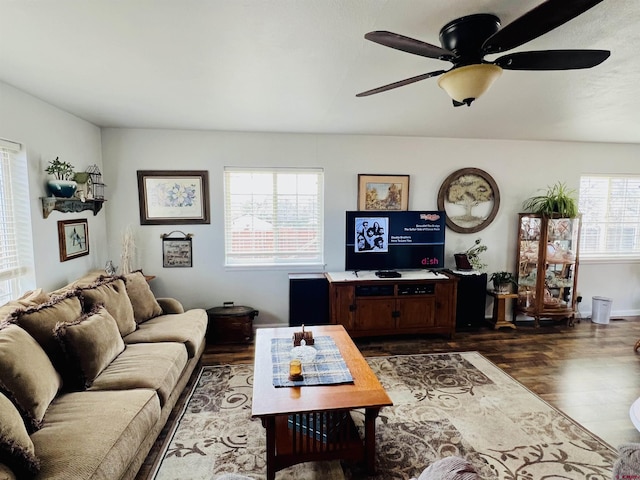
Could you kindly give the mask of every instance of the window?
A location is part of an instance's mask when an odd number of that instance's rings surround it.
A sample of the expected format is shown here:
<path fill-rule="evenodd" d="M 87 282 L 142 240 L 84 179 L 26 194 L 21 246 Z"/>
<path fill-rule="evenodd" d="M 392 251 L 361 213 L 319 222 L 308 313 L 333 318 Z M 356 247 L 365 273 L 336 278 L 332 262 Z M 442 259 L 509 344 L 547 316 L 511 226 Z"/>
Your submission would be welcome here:
<path fill-rule="evenodd" d="M 584 258 L 640 258 L 640 176 L 614 176 L 595 175 L 581 177 L 580 188 L 579 209 L 582 214 L 582 221 L 580 255 Z"/>
<path fill-rule="evenodd" d="M 225 266 L 285 265 L 323 265 L 323 171 L 319 169 L 257 169 L 225 168 Z"/>
<path fill-rule="evenodd" d="M 34 287 L 33 252 L 29 204 L 28 181 L 25 156 L 20 154 L 20 145 L 4 140 L 0 140 L 0 305 L 14 298 L 19 297 L 21 293 Z"/>

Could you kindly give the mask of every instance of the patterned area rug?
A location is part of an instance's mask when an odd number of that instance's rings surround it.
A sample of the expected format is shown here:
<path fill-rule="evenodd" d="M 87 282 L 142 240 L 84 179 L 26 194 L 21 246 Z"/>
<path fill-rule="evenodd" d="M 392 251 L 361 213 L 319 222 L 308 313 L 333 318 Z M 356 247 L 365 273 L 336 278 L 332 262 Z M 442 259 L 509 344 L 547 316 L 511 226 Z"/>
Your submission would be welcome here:
<path fill-rule="evenodd" d="M 614 449 L 538 397 L 477 352 L 377 357 L 366 359 L 394 402 L 394 406 L 382 409 L 376 425 L 377 475 L 369 478 L 357 465 L 340 462 L 311 462 L 291 467 L 277 473 L 276 480 L 352 480 L 368 478 L 389 480 L 416 478 L 423 469 L 435 460 L 451 455 L 463 456 L 473 463 L 483 479 L 526 480 L 546 479 L 609 480 L 617 454 Z M 255 479 L 265 479 L 265 432 L 260 421 L 251 419 L 252 365 L 203 367 L 197 385 L 163 457 L 155 479 L 214 479 L 222 473 L 241 473 Z M 351 415 L 359 428 L 363 426 L 363 411 L 353 411 Z"/>

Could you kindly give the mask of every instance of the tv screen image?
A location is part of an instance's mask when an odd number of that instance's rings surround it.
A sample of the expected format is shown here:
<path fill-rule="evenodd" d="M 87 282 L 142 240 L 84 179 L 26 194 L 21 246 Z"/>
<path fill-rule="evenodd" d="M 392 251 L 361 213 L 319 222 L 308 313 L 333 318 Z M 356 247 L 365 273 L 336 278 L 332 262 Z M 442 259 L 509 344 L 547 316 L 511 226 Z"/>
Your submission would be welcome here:
<path fill-rule="evenodd" d="M 383 211 L 379 212 L 363 211 L 346 211 L 345 270 L 399 270 L 422 269 L 444 269 L 445 223 L 445 211 Z"/>

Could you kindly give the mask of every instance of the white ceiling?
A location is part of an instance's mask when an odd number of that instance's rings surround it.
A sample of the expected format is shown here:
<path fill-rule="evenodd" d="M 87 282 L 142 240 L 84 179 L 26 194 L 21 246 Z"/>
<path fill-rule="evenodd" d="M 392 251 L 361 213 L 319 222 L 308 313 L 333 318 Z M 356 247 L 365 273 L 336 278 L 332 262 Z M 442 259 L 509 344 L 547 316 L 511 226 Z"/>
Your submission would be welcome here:
<path fill-rule="evenodd" d="M 0 80 L 100 126 L 278 132 L 332 133 L 506 139 L 557 140 L 640 143 L 640 7 L 637 0 L 606 0 L 572 21 L 513 51 L 584 48 L 612 50 L 611 58 L 589 70 L 541 72 L 505 71 L 490 90 L 470 107 L 455 108 L 433 78 L 373 96 L 356 98 L 356 93 L 430 71 L 450 68 L 450 63 L 408 54 L 364 40 L 366 31 L 388 30 L 438 45 L 439 28 L 454 18 L 475 13 L 494 13 L 506 24 L 538 5 L 540 0 L 20 0 L 0 0 Z"/>

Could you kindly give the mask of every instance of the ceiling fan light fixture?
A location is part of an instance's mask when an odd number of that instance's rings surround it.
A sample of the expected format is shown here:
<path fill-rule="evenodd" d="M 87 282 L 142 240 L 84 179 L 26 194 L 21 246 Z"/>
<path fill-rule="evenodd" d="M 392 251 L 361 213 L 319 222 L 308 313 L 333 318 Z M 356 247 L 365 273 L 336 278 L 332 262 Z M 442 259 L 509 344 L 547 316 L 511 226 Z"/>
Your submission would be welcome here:
<path fill-rule="evenodd" d="M 503 69 L 497 65 L 491 64 L 473 64 L 452 69 L 439 77 L 438 84 L 454 101 L 470 105 L 472 101 L 478 98 L 488 90 L 493 83 L 501 74 Z"/>

